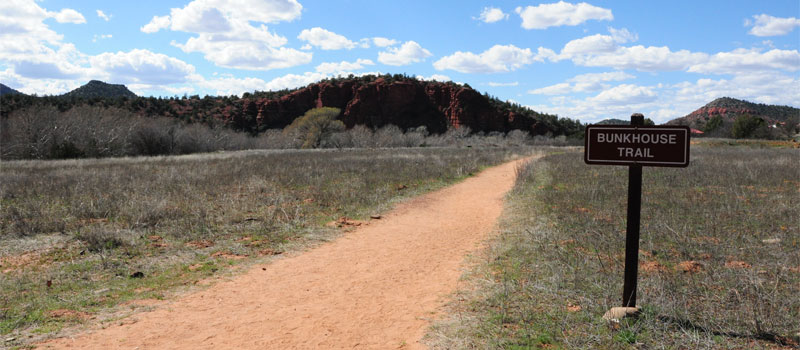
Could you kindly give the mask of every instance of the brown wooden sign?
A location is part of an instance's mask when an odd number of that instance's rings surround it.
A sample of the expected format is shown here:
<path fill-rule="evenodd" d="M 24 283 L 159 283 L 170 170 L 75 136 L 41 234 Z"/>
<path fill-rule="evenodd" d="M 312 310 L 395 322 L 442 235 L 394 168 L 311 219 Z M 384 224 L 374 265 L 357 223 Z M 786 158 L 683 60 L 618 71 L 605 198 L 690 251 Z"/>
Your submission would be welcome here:
<path fill-rule="evenodd" d="M 686 126 L 645 126 L 623 125 L 588 125 L 585 131 L 585 148 L 584 159 L 587 164 L 659 166 L 666 167 L 687 167 L 689 163 L 690 129 Z"/>

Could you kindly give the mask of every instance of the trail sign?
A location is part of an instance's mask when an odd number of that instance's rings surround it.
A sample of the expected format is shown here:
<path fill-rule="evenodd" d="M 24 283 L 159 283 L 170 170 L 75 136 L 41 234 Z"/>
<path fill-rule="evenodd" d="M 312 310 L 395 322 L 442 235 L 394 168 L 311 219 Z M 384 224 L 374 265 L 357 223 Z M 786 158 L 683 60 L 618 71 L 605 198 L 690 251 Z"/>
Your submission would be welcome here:
<path fill-rule="evenodd" d="M 584 161 L 588 164 L 617 165 L 629 165 L 627 216 L 623 296 L 623 307 L 635 307 L 637 285 L 641 203 L 642 166 L 688 167 L 689 162 L 690 128 L 683 126 L 643 126 L 644 118 L 642 114 L 636 113 L 631 116 L 631 125 L 590 125 L 586 127 Z"/>
<path fill-rule="evenodd" d="M 662 166 L 667 167 L 686 167 L 689 163 L 689 141 L 690 129 L 686 126 L 649 126 L 627 125 L 588 125 L 585 132 L 585 150 L 584 159 L 587 164 Z"/>

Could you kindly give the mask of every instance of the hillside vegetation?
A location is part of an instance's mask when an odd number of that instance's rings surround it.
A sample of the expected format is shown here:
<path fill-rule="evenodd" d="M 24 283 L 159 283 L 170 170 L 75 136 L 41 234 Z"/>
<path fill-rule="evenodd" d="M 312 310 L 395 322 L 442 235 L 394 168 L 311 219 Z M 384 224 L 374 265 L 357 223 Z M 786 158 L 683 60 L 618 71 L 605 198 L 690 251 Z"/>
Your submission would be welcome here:
<path fill-rule="evenodd" d="M 800 109 L 786 106 L 759 104 L 727 97 L 723 97 L 713 101 L 686 116 L 671 121 L 666 124 L 673 125 L 686 125 L 704 132 L 706 136 L 714 137 L 788 139 L 800 132 Z"/>
<path fill-rule="evenodd" d="M 246 93 L 240 98 L 236 96 L 200 97 L 196 95 L 170 98 L 136 97 L 123 86 L 94 81 L 62 96 L 33 96 L 13 94 L 3 95 L 0 116 L 7 118 L 15 111 L 35 106 L 53 106 L 61 112 L 80 106 L 112 107 L 142 116 L 175 118 L 187 123 L 202 123 L 208 125 L 223 125 L 239 131 L 257 134 L 269 129 L 283 128 L 310 109 L 321 107 L 338 107 L 341 113 L 338 117 L 349 129 L 359 124 L 375 129 L 392 124 L 404 130 L 425 126 L 430 132 L 443 133 L 450 127 L 467 126 L 474 132 L 507 132 L 518 129 L 537 135 L 572 135 L 582 132 L 582 126 L 579 122 L 533 111 L 517 104 L 510 103 L 479 93 L 467 85 L 461 85 L 450 82 L 423 81 L 412 77 L 397 74 L 393 75 L 330 78 L 299 89 Z"/>

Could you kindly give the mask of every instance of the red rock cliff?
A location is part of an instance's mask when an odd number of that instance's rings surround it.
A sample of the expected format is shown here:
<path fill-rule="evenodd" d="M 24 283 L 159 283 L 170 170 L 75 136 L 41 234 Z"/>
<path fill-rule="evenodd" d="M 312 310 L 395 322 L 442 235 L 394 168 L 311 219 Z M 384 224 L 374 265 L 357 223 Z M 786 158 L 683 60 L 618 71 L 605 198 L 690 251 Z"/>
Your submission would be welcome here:
<path fill-rule="evenodd" d="M 374 128 L 392 124 L 404 129 L 425 125 L 430 132 L 445 132 L 449 126 L 458 127 L 466 126 L 475 131 L 495 131 L 506 132 L 515 128 L 535 133 L 543 133 L 547 131 L 532 118 L 493 106 L 489 99 L 469 87 L 448 83 L 419 81 L 411 79 L 389 82 L 382 78 L 371 81 L 346 80 L 335 82 L 326 81 L 308 86 L 276 99 L 246 99 L 243 103 L 242 115 L 236 123 L 255 122 L 265 128 L 283 128 L 310 109 L 318 107 L 335 107 L 343 110 L 339 118 L 349 128 L 359 124 Z"/>

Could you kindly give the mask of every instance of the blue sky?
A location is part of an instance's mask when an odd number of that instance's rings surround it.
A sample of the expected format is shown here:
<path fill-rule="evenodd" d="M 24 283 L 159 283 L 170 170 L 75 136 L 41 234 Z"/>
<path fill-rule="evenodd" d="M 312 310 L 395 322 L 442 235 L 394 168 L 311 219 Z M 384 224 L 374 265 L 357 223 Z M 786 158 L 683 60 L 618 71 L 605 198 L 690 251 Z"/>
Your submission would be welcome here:
<path fill-rule="evenodd" d="M 299 87 L 330 76 L 377 73 L 404 73 L 425 79 L 457 81 L 502 99 L 526 105 L 538 111 L 590 122 L 611 118 L 625 118 L 637 111 L 660 123 L 682 116 L 718 97 L 727 96 L 761 103 L 800 106 L 800 4 L 797 0 L 751 1 L 592 1 L 586 2 L 542 1 L 504 1 L 275 0 L 113 1 L 7 0 L 0 4 L 0 82 L 26 93 L 61 94 L 95 79 L 127 86 L 141 96 L 224 95 Z"/>

